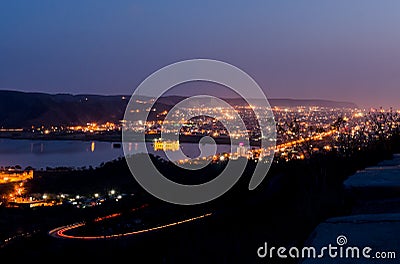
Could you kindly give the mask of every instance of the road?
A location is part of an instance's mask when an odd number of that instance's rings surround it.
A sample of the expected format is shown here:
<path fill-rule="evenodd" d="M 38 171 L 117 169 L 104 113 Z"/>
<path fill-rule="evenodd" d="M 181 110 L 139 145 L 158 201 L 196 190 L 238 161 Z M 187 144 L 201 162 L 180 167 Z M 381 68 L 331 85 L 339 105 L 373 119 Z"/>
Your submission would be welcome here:
<path fill-rule="evenodd" d="M 273 148 L 277 149 L 275 150 L 285 149 L 292 146 L 297 145 L 310 141 L 321 140 L 326 137 L 332 136 L 336 131 L 337 130 L 331 130 L 327 132 L 320 133 L 317 135 L 310 137 L 308 137 L 306 138 L 280 144 Z"/>
<path fill-rule="evenodd" d="M 65 226 L 59 227 L 49 231 L 49 235 L 56 238 L 70 239 L 91 240 L 106 239 L 124 237 L 145 233 L 168 228 L 190 222 L 195 221 L 211 216 L 213 214 L 209 213 L 205 214 L 199 216 L 190 218 L 175 222 L 135 231 L 117 234 L 108 235 L 104 236 L 105 235 L 91 236 L 80 236 L 70 235 L 66 233 L 69 231 L 81 227 L 85 226 L 87 224 L 84 222 L 80 222 Z M 110 215 L 106 216 L 95 219 L 95 222 L 97 222 L 112 218 L 117 217 L 121 215 L 120 213 Z M 134 211 L 143 208 L 143 207 L 135 208 Z"/>

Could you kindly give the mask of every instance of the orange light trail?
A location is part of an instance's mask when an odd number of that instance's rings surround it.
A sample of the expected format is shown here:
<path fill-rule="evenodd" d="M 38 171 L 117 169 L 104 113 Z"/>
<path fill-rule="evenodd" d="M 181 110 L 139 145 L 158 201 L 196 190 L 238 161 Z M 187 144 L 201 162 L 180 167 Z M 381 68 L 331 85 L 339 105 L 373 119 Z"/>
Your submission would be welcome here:
<path fill-rule="evenodd" d="M 159 230 L 166 228 L 171 227 L 190 222 L 202 219 L 212 215 L 211 213 L 206 214 L 191 218 L 171 223 L 150 228 L 125 233 L 117 234 L 102 236 L 76 236 L 64 234 L 69 231 L 86 225 L 85 221 L 66 226 L 56 228 L 50 231 L 49 230 L 49 235 L 59 238 L 72 239 L 92 240 L 105 239 L 109 239 L 113 238 L 124 237 L 149 232 Z M 103 221 L 103 220 L 112 218 L 122 215 L 119 213 L 114 214 L 103 217 L 95 218 L 95 222 Z M 136 209 L 144 208 L 142 207 Z"/>
<path fill-rule="evenodd" d="M 318 135 L 302 139 L 297 140 L 290 142 L 285 143 L 275 146 L 275 149 L 280 150 L 278 149 L 282 149 L 293 146 L 294 145 L 298 145 L 308 141 L 321 140 L 325 137 L 332 136 L 336 131 L 337 130 L 332 130 L 330 131 L 321 133 Z"/>

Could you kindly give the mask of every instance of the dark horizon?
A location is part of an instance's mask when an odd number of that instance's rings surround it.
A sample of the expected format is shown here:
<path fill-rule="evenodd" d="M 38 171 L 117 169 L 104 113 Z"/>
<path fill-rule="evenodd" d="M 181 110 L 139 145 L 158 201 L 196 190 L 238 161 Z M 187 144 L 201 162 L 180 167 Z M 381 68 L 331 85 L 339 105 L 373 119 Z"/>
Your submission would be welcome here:
<path fill-rule="evenodd" d="M 121 97 L 125 97 L 129 100 L 131 95 L 127 94 L 106 94 L 84 93 L 51 93 L 31 91 L 15 90 L 4 90 L 0 89 L 0 92 L 11 92 L 31 94 L 57 95 L 61 95 L 82 96 L 100 96 Z M 308 102 L 312 101 L 319 102 L 326 102 L 348 104 L 352 104 L 356 106 L 356 108 L 362 109 L 356 103 L 348 101 L 341 101 L 333 100 L 322 98 L 268 98 L 269 101 L 295 101 L 300 103 L 301 101 Z M 167 94 L 161 97 L 186 97 L 190 95 L 171 94 Z M 231 96 L 222 97 L 220 98 L 229 100 L 240 99 L 240 97 L 235 95 L 229 95 Z M 253 100 L 258 98 L 247 98 Z M 379 108 L 378 106 L 374 108 Z M 302 105 L 297 105 L 300 106 Z"/>

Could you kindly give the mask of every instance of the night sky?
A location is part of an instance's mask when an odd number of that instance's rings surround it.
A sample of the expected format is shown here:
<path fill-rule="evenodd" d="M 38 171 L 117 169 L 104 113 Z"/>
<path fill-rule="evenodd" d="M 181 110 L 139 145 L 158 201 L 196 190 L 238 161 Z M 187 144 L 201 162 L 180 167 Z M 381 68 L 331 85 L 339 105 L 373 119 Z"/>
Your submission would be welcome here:
<path fill-rule="evenodd" d="M 333 1 L 214 1 L 101 1 L 61 0 L 37 1 L 1 0 L 0 5 L 0 89 L 56 93 L 131 94 L 137 85 L 150 74 L 162 67 L 181 60 L 197 58 L 210 58 L 228 62 L 244 70 L 258 82 L 269 98 L 318 98 L 354 102 L 363 107 L 393 106 L 400 109 L 400 1 L 337 0 Z"/>

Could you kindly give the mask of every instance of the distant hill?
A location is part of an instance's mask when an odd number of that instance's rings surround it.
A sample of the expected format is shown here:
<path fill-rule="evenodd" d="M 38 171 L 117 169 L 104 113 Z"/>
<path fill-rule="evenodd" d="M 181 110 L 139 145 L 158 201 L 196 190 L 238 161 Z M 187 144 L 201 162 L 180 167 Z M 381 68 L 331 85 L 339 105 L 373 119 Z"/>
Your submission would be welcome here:
<path fill-rule="evenodd" d="M 291 107 L 296 106 L 313 106 L 326 107 L 347 108 L 355 108 L 359 107 L 355 104 L 350 102 L 342 102 L 326 100 L 312 99 L 270 99 L 269 101 L 272 107 L 273 106 Z"/>
<path fill-rule="evenodd" d="M 29 93 L 10 91 L 0 91 L 0 127 L 29 127 L 32 125 L 40 125 L 44 124 L 59 125 L 84 124 L 88 122 L 96 121 L 100 122 L 109 121 L 116 121 L 120 120 L 124 113 L 128 99 L 123 100 L 121 96 L 74 95 L 64 94 L 55 95 L 40 93 Z"/>
<path fill-rule="evenodd" d="M 31 93 L 12 91 L 0 91 L 0 127 L 11 128 L 27 128 L 33 125 L 37 126 L 45 124 L 50 125 L 74 125 L 85 124 L 89 122 L 97 122 L 101 123 L 109 121 L 115 122 L 119 122 L 123 117 L 125 109 L 130 97 L 126 95 L 116 95 L 112 96 L 96 95 L 44 94 L 46 93 Z M 358 106 L 352 103 L 328 101 L 324 100 L 305 100 L 283 99 L 270 99 L 271 106 L 281 106 L 285 107 L 298 106 L 344 107 L 354 108 Z M 157 105 L 157 110 L 162 111 L 170 108 L 186 97 L 173 96 L 169 96 L 160 99 Z M 244 104 L 242 99 L 225 99 L 231 104 Z"/>
<path fill-rule="evenodd" d="M 326 100 L 316 99 L 267 99 L 272 107 L 276 106 L 279 107 L 286 107 L 307 106 L 305 107 L 314 106 L 324 107 L 345 108 L 355 108 L 359 107 L 355 104 L 350 102 L 342 102 Z M 175 105 L 186 97 L 172 96 L 168 96 L 161 99 L 158 101 L 166 105 Z M 225 98 L 225 100 L 232 105 L 239 105 L 246 104 L 244 100 L 240 98 Z M 265 101 L 258 99 L 253 99 L 255 104 L 263 104 Z"/>

